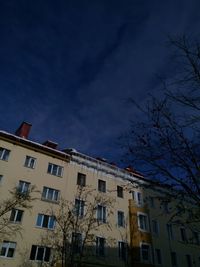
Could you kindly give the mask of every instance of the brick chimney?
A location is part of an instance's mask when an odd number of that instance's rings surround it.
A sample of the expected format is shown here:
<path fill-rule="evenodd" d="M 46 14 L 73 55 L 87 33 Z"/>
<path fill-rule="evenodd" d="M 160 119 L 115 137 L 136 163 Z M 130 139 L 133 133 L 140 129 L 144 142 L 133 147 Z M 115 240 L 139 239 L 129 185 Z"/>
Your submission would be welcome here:
<path fill-rule="evenodd" d="M 32 125 L 29 123 L 25 122 L 24 121 L 16 131 L 15 134 L 16 135 L 22 138 L 28 139 L 28 136 Z"/>

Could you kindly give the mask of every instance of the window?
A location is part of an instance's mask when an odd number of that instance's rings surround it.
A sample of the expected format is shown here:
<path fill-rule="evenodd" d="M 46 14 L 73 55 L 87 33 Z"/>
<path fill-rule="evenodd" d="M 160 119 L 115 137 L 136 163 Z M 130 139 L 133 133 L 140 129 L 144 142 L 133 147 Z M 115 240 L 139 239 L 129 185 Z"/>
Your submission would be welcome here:
<path fill-rule="evenodd" d="M 117 195 L 118 197 L 123 198 L 123 187 L 119 186 L 117 186 Z"/>
<path fill-rule="evenodd" d="M 155 204 L 154 197 L 149 197 L 150 206 L 151 208 L 155 208 Z"/>
<path fill-rule="evenodd" d="M 145 214 L 143 214 L 139 213 L 138 218 L 138 225 L 140 230 L 147 231 L 149 230 L 148 220 L 148 216 Z"/>
<path fill-rule="evenodd" d="M 124 216 L 124 212 L 120 211 L 118 211 L 118 226 L 123 227 L 124 227 L 125 223 Z"/>
<path fill-rule="evenodd" d="M 178 266 L 177 263 L 177 257 L 176 252 L 171 252 L 171 259 L 172 267 L 177 267 Z"/>
<path fill-rule="evenodd" d="M 102 192 L 106 192 L 106 182 L 102 180 L 99 179 L 98 182 L 98 191 Z"/>
<path fill-rule="evenodd" d="M 168 237 L 171 241 L 172 240 L 174 239 L 173 230 L 172 224 L 167 224 L 167 231 Z"/>
<path fill-rule="evenodd" d="M 155 253 L 156 263 L 158 264 L 162 264 L 161 250 L 159 249 L 155 249 Z"/>
<path fill-rule="evenodd" d="M 36 226 L 44 228 L 53 229 L 54 229 L 55 225 L 55 217 L 53 216 L 46 215 L 42 214 L 38 214 L 36 225 Z"/>
<path fill-rule="evenodd" d="M 163 207 L 163 211 L 168 214 L 170 211 L 169 206 L 169 202 L 167 201 L 163 201 L 162 205 Z"/>
<path fill-rule="evenodd" d="M 135 191 L 131 191 L 130 193 L 132 194 L 132 199 L 135 200 Z"/>
<path fill-rule="evenodd" d="M 0 175 L 0 186 L 3 180 L 3 175 Z"/>
<path fill-rule="evenodd" d="M 82 238 L 82 234 L 80 233 L 74 233 L 73 231 L 72 236 L 72 249 L 74 253 L 79 253 L 81 252 Z"/>
<path fill-rule="evenodd" d="M 30 256 L 30 260 L 41 261 L 49 262 L 50 256 L 50 248 L 48 247 L 33 245 L 32 246 Z"/>
<path fill-rule="evenodd" d="M 35 167 L 36 159 L 30 156 L 26 156 L 25 162 L 24 166 L 30 168 L 34 169 Z"/>
<path fill-rule="evenodd" d="M 13 208 L 11 212 L 10 218 L 10 222 L 18 223 L 22 221 L 23 211 L 24 210 L 15 209 Z"/>
<path fill-rule="evenodd" d="M 97 210 L 97 220 L 100 222 L 106 223 L 106 207 L 101 205 L 98 205 Z"/>
<path fill-rule="evenodd" d="M 42 198 L 42 200 L 45 200 L 54 202 L 58 202 L 59 199 L 60 191 L 58 190 L 46 187 L 43 187 Z"/>
<path fill-rule="evenodd" d="M 127 244 L 125 242 L 121 241 L 119 241 L 118 244 L 118 254 L 120 259 L 124 261 L 128 260 L 127 259 Z"/>
<path fill-rule="evenodd" d="M 141 254 L 141 261 L 144 262 L 150 262 L 151 260 L 150 249 L 150 245 L 148 244 L 141 244 L 140 250 Z"/>
<path fill-rule="evenodd" d="M 76 216 L 83 217 L 84 213 L 84 208 L 85 202 L 84 201 L 79 199 L 75 199 L 75 212 Z"/>
<path fill-rule="evenodd" d="M 99 256 L 105 256 L 105 238 L 100 237 L 96 237 L 96 255 Z"/>
<path fill-rule="evenodd" d="M 142 201 L 143 203 L 142 198 L 142 194 L 139 192 L 137 192 L 137 203 L 138 205 L 142 205 Z"/>
<path fill-rule="evenodd" d="M 61 167 L 61 166 L 50 163 L 49 163 L 47 171 L 47 173 L 57 176 L 62 177 L 63 171 L 63 167 Z"/>
<path fill-rule="evenodd" d="M 193 233 L 193 243 L 197 245 L 199 245 L 199 233 L 195 231 L 191 232 Z"/>
<path fill-rule="evenodd" d="M 1 248 L 0 256 L 3 257 L 12 258 L 14 257 L 14 253 L 16 248 L 16 244 L 15 242 L 3 241 Z"/>
<path fill-rule="evenodd" d="M 152 231 L 154 235 L 158 235 L 159 234 L 159 230 L 158 221 L 156 220 L 152 220 Z"/>
<path fill-rule="evenodd" d="M 78 173 L 77 178 L 77 185 L 84 186 L 86 185 L 86 175 L 81 173 Z"/>
<path fill-rule="evenodd" d="M 186 242 L 187 242 L 187 239 L 186 232 L 185 228 L 180 228 L 181 241 Z"/>
<path fill-rule="evenodd" d="M 22 194 L 27 193 L 29 192 L 30 183 L 29 182 L 21 181 L 20 179 L 18 186 L 18 192 L 20 193 L 24 193 Z"/>
<path fill-rule="evenodd" d="M 10 150 L 0 147 L 0 160 L 8 161 L 9 155 L 10 154 Z"/>
<path fill-rule="evenodd" d="M 187 254 L 186 257 L 187 267 L 192 267 L 192 260 L 191 255 Z"/>

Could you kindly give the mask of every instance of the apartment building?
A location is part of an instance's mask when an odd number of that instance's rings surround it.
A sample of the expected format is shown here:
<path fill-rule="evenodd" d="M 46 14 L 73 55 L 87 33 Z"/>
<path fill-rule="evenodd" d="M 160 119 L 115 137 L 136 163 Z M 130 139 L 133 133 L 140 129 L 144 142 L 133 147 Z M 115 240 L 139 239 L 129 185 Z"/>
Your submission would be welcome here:
<path fill-rule="evenodd" d="M 74 263 L 79 261 L 81 256 L 82 266 L 136 266 L 140 267 L 153 266 L 174 267 L 179 266 L 183 267 L 200 266 L 199 238 L 198 227 L 193 232 L 185 226 L 169 224 L 170 215 L 160 199 L 163 191 L 155 186 L 145 187 L 148 182 L 139 174 L 130 168 L 122 169 L 101 159 L 96 159 L 83 154 L 73 149 L 59 150 L 57 144 L 51 141 L 46 141 L 42 144 L 28 140 L 31 125 L 24 121 L 14 135 L 0 130 L 0 203 L 9 197 L 9 192 L 16 189 L 20 193 L 25 195 L 34 184 L 35 189 L 32 193 L 35 199 L 31 204 L 32 209 L 24 209 L 20 207 L 13 207 L 6 215 L 9 221 L 9 225 L 16 226 L 20 225 L 20 231 L 16 231 L 9 235 L 0 235 L 0 266 L 12 267 L 21 266 L 64 266 L 63 254 L 59 257 L 53 257 L 58 247 L 64 248 L 73 258 Z M 61 233 L 57 213 L 63 222 L 61 214 L 67 204 L 68 216 L 66 220 L 68 222 L 73 218 L 77 218 L 76 222 L 66 233 L 65 243 L 55 240 Z M 84 251 L 81 255 L 82 246 L 85 241 Z M 66 204 L 61 206 L 61 202 Z"/>

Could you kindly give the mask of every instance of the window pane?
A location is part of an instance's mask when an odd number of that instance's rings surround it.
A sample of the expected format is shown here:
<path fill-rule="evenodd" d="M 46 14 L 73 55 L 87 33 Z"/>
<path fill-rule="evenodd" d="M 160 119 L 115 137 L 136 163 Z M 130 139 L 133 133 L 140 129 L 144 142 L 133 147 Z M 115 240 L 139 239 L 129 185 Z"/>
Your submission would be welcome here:
<path fill-rule="evenodd" d="M 38 247 L 37 256 L 36 255 L 36 260 L 43 261 L 44 251 L 45 248 L 43 247 Z"/>
<path fill-rule="evenodd" d="M 36 225 L 38 226 L 42 226 L 42 221 L 43 215 L 42 214 L 38 214 Z"/>

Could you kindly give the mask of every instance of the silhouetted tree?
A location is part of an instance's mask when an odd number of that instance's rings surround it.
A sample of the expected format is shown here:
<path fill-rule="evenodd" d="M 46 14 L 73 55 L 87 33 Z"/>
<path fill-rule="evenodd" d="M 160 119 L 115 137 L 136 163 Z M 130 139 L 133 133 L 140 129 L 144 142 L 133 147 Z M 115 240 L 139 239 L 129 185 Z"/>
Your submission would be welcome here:
<path fill-rule="evenodd" d="M 143 173 L 146 178 L 159 184 L 165 185 L 166 191 L 166 200 L 176 199 L 178 209 L 174 212 L 174 218 L 182 213 L 187 211 L 189 215 L 184 218 L 188 222 L 200 222 L 200 123 L 200 42 L 190 42 L 185 35 L 181 37 L 169 38 L 170 43 L 175 52 L 173 55 L 171 64 L 174 64 L 175 70 L 173 78 L 162 80 L 164 87 L 164 94 L 160 97 L 150 96 L 145 106 L 141 107 L 131 99 L 131 101 L 138 109 L 141 113 L 140 120 L 131 122 L 130 129 L 122 138 L 122 144 L 126 152 L 126 162 L 130 163 Z M 190 205 L 183 204 L 190 203 Z"/>

